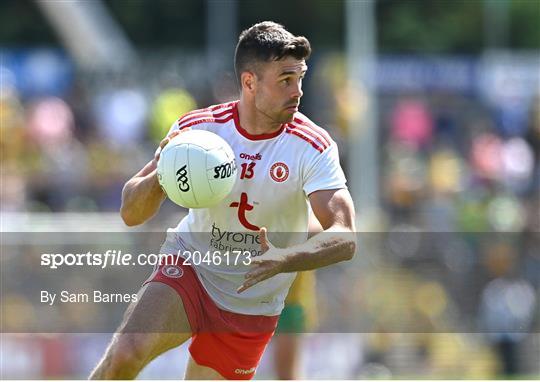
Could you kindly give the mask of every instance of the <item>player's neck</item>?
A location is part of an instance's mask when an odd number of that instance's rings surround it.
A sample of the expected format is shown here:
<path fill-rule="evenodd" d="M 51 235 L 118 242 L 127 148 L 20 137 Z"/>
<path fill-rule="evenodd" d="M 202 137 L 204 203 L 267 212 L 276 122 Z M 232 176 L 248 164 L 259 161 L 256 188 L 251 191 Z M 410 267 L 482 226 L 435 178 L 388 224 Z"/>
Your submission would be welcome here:
<path fill-rule="evenodd" d="M 274 121 L 269 117 L 255 107 L 255 105 L 248 105 L 246 101 L 241 98 L 238 107 L 239 121 L 242 128 L 252 135 L 269 134 L 273 133 L 281 129 L 282 124 Z"/>

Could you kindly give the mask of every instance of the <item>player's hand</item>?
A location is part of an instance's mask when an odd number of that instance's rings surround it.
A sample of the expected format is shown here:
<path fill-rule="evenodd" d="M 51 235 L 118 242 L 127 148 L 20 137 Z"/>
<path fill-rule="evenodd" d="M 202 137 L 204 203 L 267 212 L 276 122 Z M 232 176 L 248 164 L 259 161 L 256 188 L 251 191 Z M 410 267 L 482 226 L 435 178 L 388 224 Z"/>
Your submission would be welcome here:
<path fill-rule="evenodd" d="M 183 131 L 179 130 L 175 130 L 161 141 L 158 147 L 155 152 L 154 156 L 154 160 L 157 165 L 157 161 L 158 162 L 161 152 L 165 146 L 169 143 L 171 139 L 178 135 Z"/>
<path fill-rule="evenodd" d="M 237 289 L 237 293 L 240 293 L 262 281 L 274 276 L 282 271 L 286 260 L 286 251 L 283 249 L 274 247 L 268 240 L 266 227 L 262 227 L 259 232 L 259 237 L 263 254 L 251 260 L 252 269 L 245 275 L 244 283 Z"/>

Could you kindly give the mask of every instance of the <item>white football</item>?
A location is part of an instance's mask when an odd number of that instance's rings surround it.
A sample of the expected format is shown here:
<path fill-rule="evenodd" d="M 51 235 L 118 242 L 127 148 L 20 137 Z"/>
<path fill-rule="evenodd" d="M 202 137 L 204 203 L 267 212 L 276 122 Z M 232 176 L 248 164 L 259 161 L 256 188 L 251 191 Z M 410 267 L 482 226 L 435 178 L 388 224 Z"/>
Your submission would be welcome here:
<path fill-rule="evenodd" d="M 234 153 L 228 143 L 218 135 L 211 132 L 200 130 L 189 130 L 174 137 L 162 150 L 157 166 L 157 174 L 159 182 L 165 193 L 174 203 L 187 208 L 206 208 L 216 205 L 230 193 L 235 183 L 237 176 L 237 172 Z"/>

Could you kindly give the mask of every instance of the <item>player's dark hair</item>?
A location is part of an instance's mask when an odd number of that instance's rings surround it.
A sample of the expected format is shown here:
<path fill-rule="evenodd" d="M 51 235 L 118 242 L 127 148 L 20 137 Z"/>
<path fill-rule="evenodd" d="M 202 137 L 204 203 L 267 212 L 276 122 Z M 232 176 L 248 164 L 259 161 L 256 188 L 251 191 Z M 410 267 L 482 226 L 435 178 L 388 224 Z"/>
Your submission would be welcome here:
<path fill-rule="evenodd" d="M 277 61 L 287 56 L 291 56 L 299 60 L 303 59 L 307 60 L 311 53 L 311 47 L 309 41 L 303 36 L 295 36 L 284 28 L 282 25 L 269 21 L 265 21 L 256 24 L 245 30 L 240 34 L 238 43 L 235 52 L 235 70 L 238 82 L 240 83 L 241 73 L 247 70 L 256 71 L 256 64 L 262 62 Z"/>

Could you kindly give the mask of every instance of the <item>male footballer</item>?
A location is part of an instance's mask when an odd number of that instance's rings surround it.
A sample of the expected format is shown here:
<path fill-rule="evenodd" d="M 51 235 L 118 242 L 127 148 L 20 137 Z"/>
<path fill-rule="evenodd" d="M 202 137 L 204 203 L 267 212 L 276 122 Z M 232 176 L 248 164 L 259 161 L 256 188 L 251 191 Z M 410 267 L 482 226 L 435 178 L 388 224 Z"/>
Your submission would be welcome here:
<path fill-rule="evenodd" d="M 307 71 L 306 61 L 311 53 L 310 43 L 305 37 L 295 36 L 275 22 L 261 22 L 241 32 L 235 54 L 235 70 L 241 89 L 240 100 L 189 112 L 175 122 L 169 134 L 160 144 L 161 149 L 177 134 L 189 129 L 207 130 L 221 136 L 233 149 L 239 171 L 237 180 L 231 193 L 216 207 L 191 210 L 168 235 L 160 253 L 179 254 L 181 262 L 159 264 L 139 292 L 139 299 L 128 308 L 123 321 L 99 363 L 90 376 L 94 379 L 133 379 L 153 359 L 162 353 L 191 339 L 185 379 L 252 379 L 261 357 L 275 330 L 288 290 L 298 271 L 312 270 L 351 259 L 355 251 L 355 213 L 344 175 L 339 163 L 337 146 L 330 136 L 298 110 L 302 94 L 302 81 Z M 158 183 L 156 169 L 159 149 L 154 158 L 125 184 L 122 195 L 121 216 L 128 226 L 143 224 L 156 214 L 166 196 Z M 185 262 L 185 255 L 197 251 L 202 253 L 246 247 L 247 256 L 238 262 Z M 308 239 L 308 222 L 310 208 L 325 231 Z"/>

